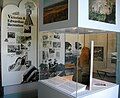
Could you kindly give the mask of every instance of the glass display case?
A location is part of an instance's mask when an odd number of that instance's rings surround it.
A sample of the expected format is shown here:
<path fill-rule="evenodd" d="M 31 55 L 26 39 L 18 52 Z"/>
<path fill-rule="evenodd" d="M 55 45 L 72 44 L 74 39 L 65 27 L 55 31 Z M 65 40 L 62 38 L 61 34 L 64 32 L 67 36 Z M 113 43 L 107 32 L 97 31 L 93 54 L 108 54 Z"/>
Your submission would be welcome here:
<path fill-rule="evenodd" d="M 93 65 L 93 69 L 92 74 L 93 78 L 99 79 L 111 82 L 116 82 L 116 62 L 117 58 L 116 33 L 106 33 L 100 32 L 102 33 L 89 32 L 85 34 L 80 32 L 80 30 L 76 28 L 72 28 L 74 29 L 67 29 L 41 32 L 39 35 L 39 77 L 40 81 L 46 84 L 50 85 L 55 88 L 66 94 L 68 94 L 72 96 L 77 97 L 78 93 L 87 90 L 89 90 L 90 82 L 91 53 L 91 49 L 90 42 L 94 40 Z"/>

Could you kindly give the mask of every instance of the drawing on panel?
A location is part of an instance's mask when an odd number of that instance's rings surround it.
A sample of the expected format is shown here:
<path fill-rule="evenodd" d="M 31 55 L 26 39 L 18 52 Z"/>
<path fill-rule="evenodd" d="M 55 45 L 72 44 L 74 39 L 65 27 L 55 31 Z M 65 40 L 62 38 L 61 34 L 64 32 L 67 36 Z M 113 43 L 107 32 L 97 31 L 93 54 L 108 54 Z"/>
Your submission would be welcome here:
<path fill-rule="evenodd" d="M 17 59 L 16 57 L 16 60 L 12 63 L 14 64 L 12 64 L 8 67 L 8 71 L 22 71 L 27 69 L 31 66 L 31 62 L 32 61 L 28 60 L 28 53 L 24 53 L 26 54 L 21 57 L 20 55 Z"/>

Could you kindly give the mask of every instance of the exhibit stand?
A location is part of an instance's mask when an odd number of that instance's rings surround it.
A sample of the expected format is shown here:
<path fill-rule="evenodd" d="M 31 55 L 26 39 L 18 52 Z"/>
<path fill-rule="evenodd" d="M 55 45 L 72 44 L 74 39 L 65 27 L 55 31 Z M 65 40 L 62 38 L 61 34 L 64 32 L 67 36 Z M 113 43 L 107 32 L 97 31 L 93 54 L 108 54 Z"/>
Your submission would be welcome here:
<path fill-rule="evenodd" d="M 63 89 L 62 91 L 59 86 L 57 88 L 56 85 L 49 82 L 45 82 L 50 80 L 45 80 L 41 81 L 41 79 L 38 83 L 38 98 L 54 98 L 52 97 L 59 98 L 118 98 L 119 85 L 117 85 L 113 83 L 108 82 L 96 79 L 93 79 L 93 82 L 91 90 L 87 90 L 83 89 L 85 87 L 81 86 L 81 91 L 76 94 L 77 93 L 71 94 L 66 92 L 68 91 L 64 89 L 66 89 L 65 87 L 65 83 L 63 88 L 62 86 L 62 90 Z M 81 83 L 80 85 L 82 85 Z M 55 81 L 54 82 L 55 84 Z M 79 86 L 79 83 L 78 84 Z"/>
<path fill-rule="evenodd" d="M 37 34 L 37 7 L 35 3 L 31 0 L 21 0 L 17 6 L 14 4 L 9 4 L 4 7 L 2 11 L 1 20 L 1 60 L 2 78 L 2 86 L 9 86 L 13 85 L 20 84 L 28 83 L 32 81 L 31 79 L 33 79 L 33 83 L 35 80 L 36 79 L 30 76 L 32 76 L 36 73 L 38 69 L 37 68 L 37 38 L 36 40 Z M 28 72 L 33 69 L 36 69 L 29 73 Z M 38 80 L 37 78 L 36 81 Z"/>

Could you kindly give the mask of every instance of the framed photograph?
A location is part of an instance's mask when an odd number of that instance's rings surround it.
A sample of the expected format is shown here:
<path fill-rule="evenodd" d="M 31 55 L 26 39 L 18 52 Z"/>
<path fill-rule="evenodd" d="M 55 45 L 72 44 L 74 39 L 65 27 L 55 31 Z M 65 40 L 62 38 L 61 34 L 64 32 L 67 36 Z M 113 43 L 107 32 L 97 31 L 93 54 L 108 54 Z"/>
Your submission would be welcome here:
<path fill-rule="evenodd" d="M 89 19 L 92 20 L 99 21 L 107 23 L 115 24 L 116 22 L 116 15 L 115 17 L 116 13 L 116 0 L 89 0 Z"/>
<path fill-rule="evenodd" d="M 104 59 L 104 47 L 100 46 L 95 46 L 94 49 L 94 60 L 97 61 L 103 61 Z"/>
<path fill-rule="evenodd" d="M 68 0 L 51 0 L 53 1 L 49 0 L 43 0 L 43 24 L 46 24 L 60 21 L 67 20 L 68 20 Z"/>

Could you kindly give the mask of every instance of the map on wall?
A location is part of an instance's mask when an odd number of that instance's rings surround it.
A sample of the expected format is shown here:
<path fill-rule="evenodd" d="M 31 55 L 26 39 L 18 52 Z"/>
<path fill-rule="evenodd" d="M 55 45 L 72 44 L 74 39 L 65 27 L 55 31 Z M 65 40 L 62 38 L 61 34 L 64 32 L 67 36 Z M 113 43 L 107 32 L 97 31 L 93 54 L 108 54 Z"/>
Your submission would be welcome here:
<path fill-rule="evenodd" d="M 68 0 L 43 0 L 43 24 L 51 23 L 61 21 L 69 19 L 68 18 Z"/>
<path fill-rule="evenodd" d="M 107 23 L 115 24 L 116 23 L 116 19 L 114 18 L 116 18 L 115 14 L 117 13 L 115 12 L 116 6 L 116 0 L 89 0 L 89 19 L 92 20 L 99 21 Z"/>

